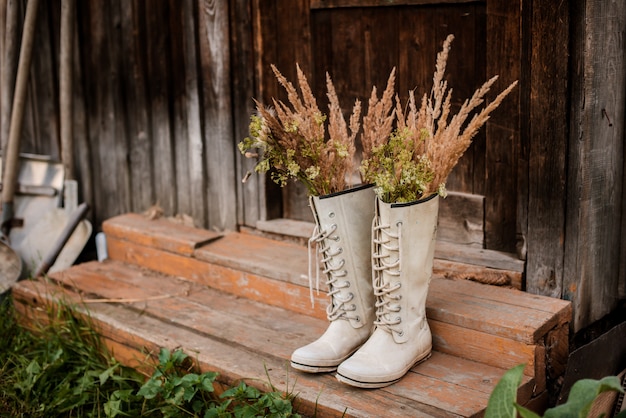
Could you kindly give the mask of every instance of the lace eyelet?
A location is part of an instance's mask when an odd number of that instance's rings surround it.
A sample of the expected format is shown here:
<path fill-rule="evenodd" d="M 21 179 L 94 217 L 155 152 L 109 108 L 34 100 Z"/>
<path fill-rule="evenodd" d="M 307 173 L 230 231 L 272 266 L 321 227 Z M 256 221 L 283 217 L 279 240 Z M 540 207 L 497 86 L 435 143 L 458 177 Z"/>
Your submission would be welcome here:
<path fill-rule="evenodd" d="M 402 331 L 397 332 L 398 336 L 400 337 L 404 336 L 404 330 L 400 330 Z"/>
<path fill-rule="evenodd" d="M 356 316 L 355 319 L 356 322 L 361 322 L 361 320 L 360 316 Z"/>
<path fill-rule="evenodd" d="M 345 288 L 349 288 L 351 286 L 351 282 L 349 281 L 345 281 L 344 284 Z M 348 273 L 347 272 L 347 271 L 344 270 L 344 272 Z"/>
<path fill-rule="evenodd" d="M 333 218 L 335 217 L 335 213 L 333 212 L 329 212 L 329 215 L 328 213 L 329 218 Z"/>

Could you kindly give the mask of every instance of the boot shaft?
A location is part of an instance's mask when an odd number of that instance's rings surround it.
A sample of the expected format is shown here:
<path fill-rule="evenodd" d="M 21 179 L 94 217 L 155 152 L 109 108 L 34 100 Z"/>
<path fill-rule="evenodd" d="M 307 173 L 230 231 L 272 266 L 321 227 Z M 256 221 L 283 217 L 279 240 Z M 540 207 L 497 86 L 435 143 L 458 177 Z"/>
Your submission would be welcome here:
<path fill-rule="evenodd" d="M 425 199 L 405 204 L 388 204 L 377 199 L 376 208 L 376 217 L 373 224 L 372 241 L 372 256 L 374 287 L 377 299 L 377 325 L 388 330 L 397 342 L 403 342 L 410 338 L 411 329 L 426 327 L 425 305 L 429 284 L 432 274 L 438 216 L 439 195 L 433 195 Z"/>
<path fill-rule="evenodd" d="M 316 241 L 322 258 L 323 272 L 326 277 L 332 302 L 327 311 L 330 321 L 340 318 L 348 319 L 353 327 L 371 326 L 373 311 L 374 299 L 371 282 L 371 224 L 375 210 L 375 197 L 373 186 L 367 185 L 329 195 L 311 197 L 311 206 L 316 223 Z"/>

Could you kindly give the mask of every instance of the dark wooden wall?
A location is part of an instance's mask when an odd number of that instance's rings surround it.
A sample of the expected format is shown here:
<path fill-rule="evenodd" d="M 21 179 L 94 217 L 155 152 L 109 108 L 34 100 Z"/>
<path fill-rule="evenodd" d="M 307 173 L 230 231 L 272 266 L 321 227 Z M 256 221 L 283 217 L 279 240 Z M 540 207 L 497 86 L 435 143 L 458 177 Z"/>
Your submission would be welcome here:
<path fill-rule="evenodd" d="M 161 0 L 157 1 L 76 1 L 74 72 L 74 119 L 76 174 L 80 182 L 83 199 L 91 204 L 93 219 L 97 225 L 110 216 L 130 211 L 140 212 L 158 204 L 167 215 L 184 214 L 191 215 L 199 226 L 234 229 L 237 223 L 235 159 L 231 98 L 229 8 L 226 1 Z M 40 1 L 28 102 L 21 150 L 60 158 L 58 116 L 59 20 L 61 0 Z M 2 1 L 6 17 L 16 7 L 21 25 L 25 1 Z"/>
<path fill-rule="evenodd" d="M 239 225 L 255 226 L 258 221 L 284 216 L 307 219 L 308 212 L 300 189 L 281 192 L 256 175 L 243 184 L 241 180 L 254 163 L 239 156 L 235 144 L 246 135 L 253 97 L 265 100 L 282 94 L 268 66 L 273 62 L 292 80 L 298 61 L 321 97 L 324 71 L 330 71 L 346 108 L 357 98 L 367 98 L 372 84 L 382 89 L 392 66 L 398 67 L 398 92 L 429 90 L 435 56 L 448 32 L 456 34 L 447 72 L 457 100 L 462 100 L 490 75 L 500 74 L 494 93 L 518 78 L 520 85 L 501 105 L 449 181 L 449 189 L 484 196 L 484 248 L 514 254 L 525 262 L 525 284 L 528 291 L 573 300 L 575 309 L 574 328 L 579 330 L 613 310 L 626 296 L 626 239 L 624 178 L 625 52 L 626 4 L 620 0 L 553 1 L 549 0 L 366 0 L 85 0 L 76 2 L 74 64 L 74 157 L 82 198 L 93 206 L 90 215 L 97 229 L 104 219 L 128 211 L 141 212 L 158 203 L 167 215 L 189 214 L 198 226 L 214 229 L 236 229 Z M 60 0 L 41 1 L 21 150 L 60 158 L 58 89 Z M 4 68 L 6 52 L 10 52 L 9 21 L 17 15 L 15 35 L 19 38 L 26 0 L 0 1 L 0 28 L 4 28 L 0 51 L 4 79 L 13 80 L 15 68 Z M 2 112 L 0 131 L 3 143 L 8 132 L 5 97 L 12 95 L 11 84 L 1 90 Z"/>

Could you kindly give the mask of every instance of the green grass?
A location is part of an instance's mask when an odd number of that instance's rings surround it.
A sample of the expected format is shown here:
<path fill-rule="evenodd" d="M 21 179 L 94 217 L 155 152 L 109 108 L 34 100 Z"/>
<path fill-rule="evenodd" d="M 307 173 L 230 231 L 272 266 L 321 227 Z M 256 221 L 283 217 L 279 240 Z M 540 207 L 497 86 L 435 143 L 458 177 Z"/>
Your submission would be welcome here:
<path fill-rule="evenodd" d="M 18 324 L 11 298 L 7 297 L 0 303 L 0 417 L 202 417 L 297 417 L 292 408 L 293 395 L 280 392 L 270 385 L 272 392 L 262 392 L 242 382 L 218 396 L 214 393 L 214 383 L 217 377 L 216 373 L 197 371 L 191 358 L 180 350 L 172 352 L 161 348 L 156 365 L 147 358 L 145 362 L 155 368 L 150 378 L 122 365 L 109 354 L 89 322 L 74 315 L 70 308 L 60 303 L 48 312 L 48 321 L 31 332 Z"/>

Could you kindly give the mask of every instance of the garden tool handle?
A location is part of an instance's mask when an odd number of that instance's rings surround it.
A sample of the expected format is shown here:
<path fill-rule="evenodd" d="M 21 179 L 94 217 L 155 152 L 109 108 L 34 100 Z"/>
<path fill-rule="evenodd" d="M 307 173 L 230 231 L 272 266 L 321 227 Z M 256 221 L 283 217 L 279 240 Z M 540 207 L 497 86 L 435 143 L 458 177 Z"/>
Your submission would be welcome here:
<path fill-rule="evenodd" d="M 3 229 L 7 228 L 11 219 L 13 218 L 13 199 L 17 185 L 18 163 L 20 143 L 29 72 L 31 62 L 37 11 L 39 0 L 28 0 L 24 28 L 20 52 L 15 90 L 13 102 L 9 135 L 6 152 L 2 193 L 3 210 L 2 213 L 2 225 Z"/>

